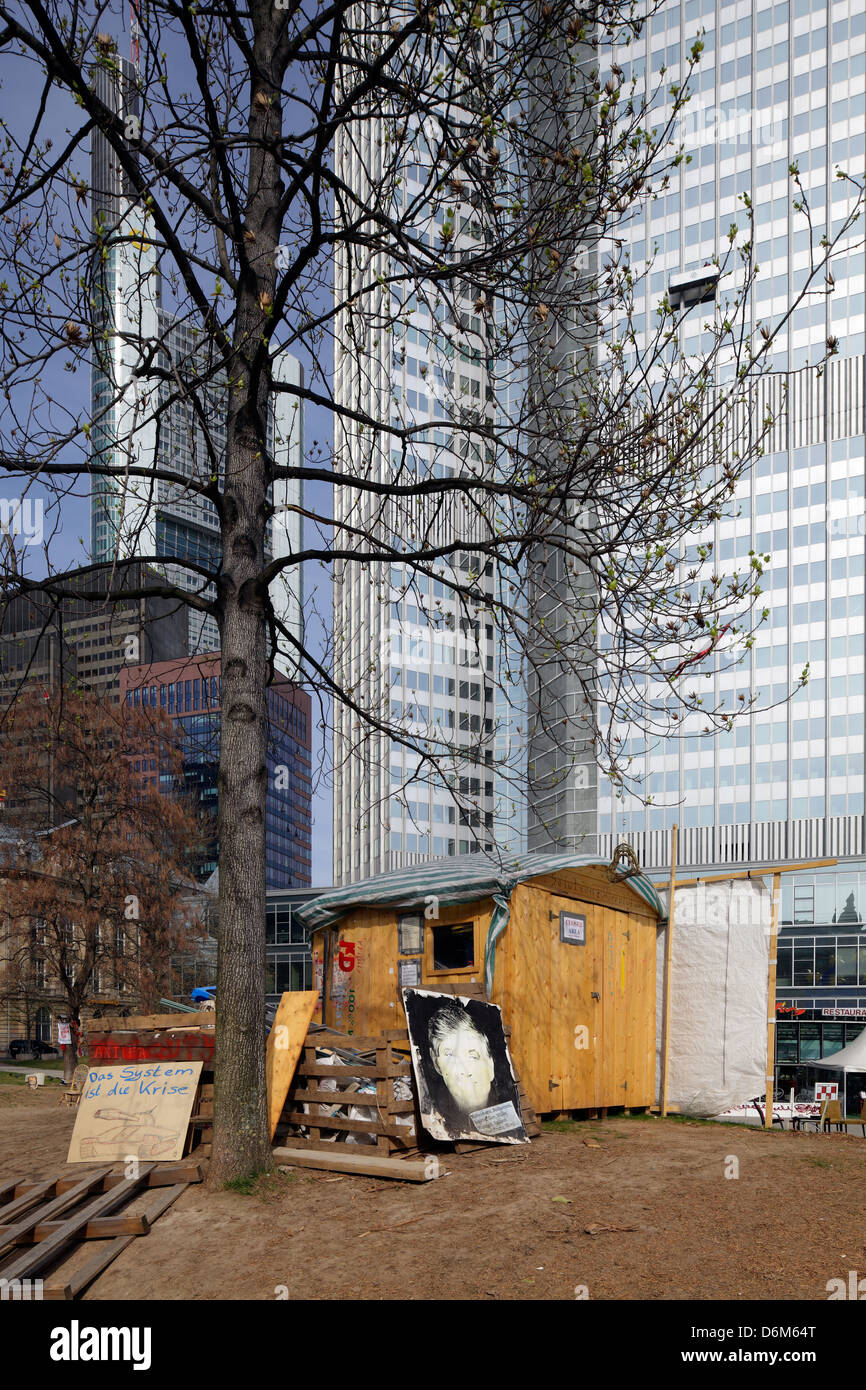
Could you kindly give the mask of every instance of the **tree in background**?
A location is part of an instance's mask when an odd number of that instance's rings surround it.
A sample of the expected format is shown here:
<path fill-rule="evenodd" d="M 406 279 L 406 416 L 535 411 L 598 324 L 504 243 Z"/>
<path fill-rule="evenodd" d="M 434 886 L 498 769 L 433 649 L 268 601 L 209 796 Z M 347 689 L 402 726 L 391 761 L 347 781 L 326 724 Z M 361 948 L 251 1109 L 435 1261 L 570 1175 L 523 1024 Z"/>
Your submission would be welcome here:
<path fill-rule="evenodd" d="M 6 826 L 19 837 L 8 843 L 1 870 L 5 886 L 0 907 L 0 932 L 10 987 L 30 977 L 79 1025 L 84 1007 L 107 992 L 149 1013 L 171 989 L 171 955 L 192 951 L 204 935 L 201 897 L 190 877 L 190 865 L 199 841 L 199 825 L 182 796 L 183 762 L 173 723 L 159 712 L 113 705 L 90 694 L 61 689 L 48 699 L 25 690 L 0 725 L 0 780 L 7 789 Z M 75 1064 L 74 1048 L 65 1055 L 69 1073 Z"/>

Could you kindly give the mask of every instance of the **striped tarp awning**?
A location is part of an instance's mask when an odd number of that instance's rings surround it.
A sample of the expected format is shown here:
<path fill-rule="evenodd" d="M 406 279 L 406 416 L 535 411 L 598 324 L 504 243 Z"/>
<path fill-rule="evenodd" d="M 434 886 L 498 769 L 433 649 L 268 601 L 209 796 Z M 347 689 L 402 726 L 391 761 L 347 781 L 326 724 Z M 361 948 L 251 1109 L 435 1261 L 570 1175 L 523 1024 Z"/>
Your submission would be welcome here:
<path fill-rule="evenodd" d="M 607 862 L 590 855 L 528 853 L 499 862 L 481 854 L 426 861 L 411 867 L 381 875 L 326 892 L 294 912 L 294 921 L 311 932 L 333 924 L 350 911 L 360 907 L 425 907 L 432 897 L 443 908 L 492 896 L 495 904 L 488 933 L 485 955 L 485 984 L 489 995 L 492 987 L 495 946 L 509 919 L 511 894 L 517 884 L 539 876 L 573 868 L 607 868 Z M 665 914 L 654 885 L 643 874 L 618 875 L 618 879 L 638 894 L 662 920 Z"/>

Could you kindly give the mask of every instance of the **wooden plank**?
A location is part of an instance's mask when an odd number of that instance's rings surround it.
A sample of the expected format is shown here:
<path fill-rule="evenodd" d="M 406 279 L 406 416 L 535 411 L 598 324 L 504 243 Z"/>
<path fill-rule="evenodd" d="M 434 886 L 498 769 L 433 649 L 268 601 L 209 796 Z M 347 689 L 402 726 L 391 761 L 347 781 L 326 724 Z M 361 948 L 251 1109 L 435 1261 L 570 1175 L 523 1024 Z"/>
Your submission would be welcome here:
<path fill-rule="evenodd" d="M 60 1300 L 69 1301 L 76 1298 L 81 1291 L 85 1288 L 137 1238 L 132 1235 L 126 1235 L 104 1243 L 95 1251 L 91 1257 L 72 1274 L 67 1282 L 43 1282 L 42 1300 L 56 1301 Z"/>
<path fill-rule="evenodd" d="M 88 1240 L 113 1238 L 123 1235 L 146 1235 L 149 1228 L 143 1216 L 137 1215 L 121 1215 L 93 1219 L 79 1238 Z M 62 1229 L 66 1223 L 63 1219 L 40 1222 L 28 1235 L 17 1238 L 14 1244 L 32 1244 L 44 1240 Z M 4 1239 L 7 1227 L 0 1225 L 0 1244 L 6 1243 Z"/>
<path fill-rule="evenodd" d="M 304 1068 L 310 1067 L 315 1065 L 315 1049 L 307 1045 L 304 1050 Z M 310 1137 L 314 1140 L 318 1141 L 320 1137 L 320 1129 L 318 1128 L 315 1119 L 308 1127 Z M 292 1105 L 291 1100 L 286 1103 Z"/>
<path fill-rule="evenodd" d="M 145 1045 L 119 1045 L 112 1041 L 103 1045 L 95 1046 L 88 1051 L 87 1060 L 92 1068 L 115 1064 L 124 1065 L 137 1061 L 164 1062 L 200 1062 L 212 1080 L 213 1071 L 214 1045 L 202 1046 L 167 1042 L 163 1041 Z"/>
<path fill-rule="evenodd" d="M 776 989 L 778 934 L 781 894 L 781 876 L 777 872 L 773 878 L 771 933 L 770 940 L 768 976 L 768 1013 L 767 1036 L 765 1129 L 772 1129 L 773 1117 L 773 1105 L 776 1015 Z"/>
<path fill-rule="evenodd" d="M 43 1284 L 42 1297 L 47 1300 L 70 1300 L 76 1298 L 135 1238 L 132 1234 L 116 1238 L 94 1253 L 90 1259 L 65 1279 L 56 1275 Z M 148 1206 L 141 1218 L 149 1227 L 186 1189 L 189 1184 L 182 1182 L 170 1187 Z"/>
<path fill-rule="evenodd" d="M 660 1100 L 660 1116 L 667 1116 L 667 1099 L 670 1045 L 671 981 L 672 940 L 673 941 L 678 827 L 676 823 L 672 826 L 671 849 L 671 860 L 669 884 L 668 919 L 666 930 L 665 949 L 663 1023 Z"/>
<path fill-rule="evenodd" d="M 16 1189 L 19 1184 L 19 1179 L 12 1179 L 0 1185 L 0 1216 L 2 1216 L 2 1207 L 13 1199 L 16 1195 Z"/>
<path fill-rule="evenodd" d="M 52 1178 L 41 1182 L 21 1183 L 14 1185 L 20 1194 L 0 1211 L 0 1217 L 5 1225 L 10 1224 L 12 1220 L 40 1202 L 50 1194 L 55 1194 L 57 1180 Z M 77 1184 L 83 1178 L 79 1175 L 74 1180 Z"/>
<path fill-rule="evenodd" d="M 324 1151 L 278 1147 L 273 1150 L 274 1158 L 277 1164 L 326 1169 L 349 1173 L 392 1178 L 402 1181 L 426 1182 L 444 1175 L 438 1157 L 430 1154 L 423 1162 L 382 1157 L 374 1153 L 366 1154 Z"/>
<path fill-rule="evenodd" d="M 621 911 L 646 915 L 655 920 L 655 911 L 634 888 L 629 887 L 626 880 L 610 881 L 605 868 L 587 868 L 561 870 L 555 873 L 537 875 L 523 884 L 531 893 L 539 889 L 545 890 L 581 903 L 592 904 Z"/>
<path fill-rule="evenodd" d="M 308 1032 L 305 1045 L 332 1050 L 371 1052 L 385 1040 L 406 1041 L 408 1047 L 408 1031 L 403 1030 L 389 1030 L 375 1037 L 359 1037 L 330 1030 L 323 1032 Z"/>
<path fill-rule="evenodd" d="M 318 991 L 283 992 L 267 1042 L 266 1069 L 269 1118 L 269 1138 L 272 1139 L 283 1108 L 318 1000 Z"/>
<path fill-rule="evenodd" d="M 377 1098 L 375 1093 L 346 1090 L 328 1091 L 307 1089 L 294 1091 L 289 1105 L 294 1108 L 300 1104 L 347 1105 L 358 1105 L 377 1110 Z M 391 1114 L 405 1114 L 414 1113 L 414 1101 L 391 1101 Z"/>
<path fill-rule="evenodd" d="M 785 873 L 799 872 L 812 869 L 837 865 L 838 859 L 831 858 L 811 861 L 799 861 L 794 863 L 770 865 L 763 868 L 732 872 L 696 878 L 677 880 L 676 887 L 696 886 L 701 883 L 706 883 L 751 878 L 759 879 Z"/>
<path fill-rule="evenodd" d="M 17 1243 L 21 1237 L 28 1237 L 39 1223 L 51 1220 L 73 1206 L 97 1187 L 101 1185 L 105 1171 L 83 1175 L 70 1189 L 56 1197 L 43 1207 L 37 1195 L 36 1200 L 38 1210 L 31 1210 L 27 1215 L 18 1217 L 15 1221 L 4 1223 L 4 1234 L 0 1243 L 0 1251 Z M 52 1180 L 50 1185 L 53 1190 L 56 1179 Z"/>
<path fill-rule="evenodd" d="M 215 1027 L 215 1016 L 213 1011 L 199 1011 L 188 1013 L 171 1013 L 148 1015 L 115 1016 L 105 1017 L 93 1021 L 93 1031 L 106 1033 L 122 1031 L 148 1031 L 178 1028 L 200 1028 L 204 1026 Z M 89 1025 L 87 1029 L 88 1037 L 91 1030 Z"/>
<path fill-rule="evenodd" d="M 305 1077 L 342 1077 L 380 1079 L 381 1073 L 378 1065 L 364 1065 L 351 1063 L 346 1065 L 330 1066 L 322 1064 L 314 1064 L 304 1061 L 297 1068 L 298 1074 Z M 389 1077 L 407 1077 L 411 1075 L 411 1066 L 406 1063 L 392 1063 L 385 1074 Z"/>
<path fill-rule="evenodd" d="M 68 1218 L 61 1230 L 25 1251 L 4 1268 L 2 1276 L 8 1280 L 34 1275 L 56 1258 L 65 1247 L 80 1238 L 80 1232 L 86 1228 L 91 1219 L 107 1214 L 127 1201 L 140 1186 L 153 1165 L 147 1165 L 140 1170 L 139 1178 L 128 1180 L 122 1185 L 101 1194 L 88 1203 L 83 1210 Z M 122 1237 L 122 1239 L 135 1239 L 135 1237 Z"/>
<path fill-rule="evenodd" d="M 185 1162 L 177 1164 L 159 1164 L 148 1175 L 145 1188 L 161 1188 L 181 1183 L 198 1183 L 202 1181 L 202 1169 L 198 1162 Z M 107 1191 L 128 1180 L 123 1173 L 110 1172 L 103 1180 L 103 1190 Z M 81 1175 L 76 1175 L 57 1180 L 57 1194 L 67 1191 L 81 1180 Z"/>
<path fill-rule="evenodd" d="M 319 1130 L 357 1132 L 390 1135 L 398 1133 L 400 1127 L 386 1124 L 380 1117 L 374 1120 L 356 1120 L 341 1116 L 331 1116 L 320 1114 L 315 1116 L 292 1110 L 283 1115 L 283 1121 L 312 1128 L 311 1121 Z"/>
<path fill-rule="evenodd" d="M 384 1124 L 377 1129 L 377 1143 L 380 1156 L 389 1157 L 392 1149 L 390 1137 L 395 1127 L 392 1117 L 389 1112 L 389 1104 L 394 1102 L 394 1081 L 387 1079 L 387 1073 L 392 1063 L 392 1056 L 390 1043 L 386 1041 L 376 1052 L 376 1062 L 382 1073 L 382 1078 L 377 1081 L 375 1098 L 378 1117 L 384 1119 Z"/>

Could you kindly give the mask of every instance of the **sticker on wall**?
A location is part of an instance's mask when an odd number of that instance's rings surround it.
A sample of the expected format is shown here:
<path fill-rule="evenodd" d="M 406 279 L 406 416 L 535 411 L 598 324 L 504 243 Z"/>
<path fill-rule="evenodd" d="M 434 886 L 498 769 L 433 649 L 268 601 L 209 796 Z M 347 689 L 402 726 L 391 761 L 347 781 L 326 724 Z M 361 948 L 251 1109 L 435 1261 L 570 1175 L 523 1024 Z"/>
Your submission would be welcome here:
<path fill-rule="evenodd" d="M 559 915 L 560 919 L 560 940 L 567 943 L 586 945 L 586 916 L 568 911 L 561 911 Z"/>
<path fill-rule="evenodd" d="M 529 1142 L 520 1113 L 518 1091 L 503 1028 L 501 1009 L 484 1001 L 408 987 L 403 992 L 421 1120 L 426 1131 L 436 1140 L 490 1140 L 506 1143 Z"/>

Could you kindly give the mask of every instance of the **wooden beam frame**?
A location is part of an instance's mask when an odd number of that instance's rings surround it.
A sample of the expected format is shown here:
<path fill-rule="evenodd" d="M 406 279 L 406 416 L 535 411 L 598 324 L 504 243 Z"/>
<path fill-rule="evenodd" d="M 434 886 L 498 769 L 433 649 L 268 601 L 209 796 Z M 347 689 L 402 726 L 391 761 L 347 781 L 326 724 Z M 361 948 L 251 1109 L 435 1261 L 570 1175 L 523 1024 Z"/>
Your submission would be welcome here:
<path fill-rule="evenodd" d="M 704 883 L 710 883 L 744 879 L 757 879 L 818 868 L 837 866 L 838 860 L 834 858 L 801 862 L 788 865 L 772 865 L 765 868 L 725 873 L 688 879 L 677 880 L 676 887 L 689 887 Z"/>
<path fill-rule="evenodd" d="M 668 1072 L 670 1049 L 671 980 L 672 946 L 674 922 L 674 903 L 676 884 L 675 878 L 677 854 L 678 826 L 674 822 L 671 838 L 671 866 L 670 870 L 668 916 L 665 944 L 663 1027 L 660 1097 L 660 1114 L 665 1117 L 668 1113 L 667 1106 Z"/>
<path fill-rule="evenodd" d="M 768 1014 L 767 1037 L 766 1083 L 765 1128 L 771 1130 L 773 1121 L 773 1102 L 775 1047 L 775 1015 L 778 931 L 781 893 L 781 876 L 778 871 L 773 877 L 772 911 L 768 977 Z"/>

